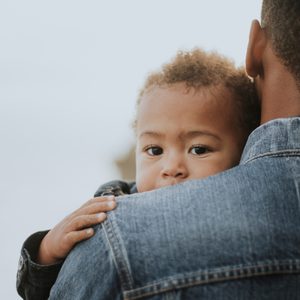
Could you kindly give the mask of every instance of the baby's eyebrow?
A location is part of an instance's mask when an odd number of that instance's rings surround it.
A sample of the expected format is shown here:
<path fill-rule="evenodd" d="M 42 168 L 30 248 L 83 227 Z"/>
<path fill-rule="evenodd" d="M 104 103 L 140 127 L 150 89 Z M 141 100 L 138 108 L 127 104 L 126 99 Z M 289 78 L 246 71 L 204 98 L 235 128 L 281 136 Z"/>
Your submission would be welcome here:
<path fill-rule="evenodd" d="M 165 135 L 163 134 L 158 132 L 152 131 L 146 131 L 142 132 L 139 136 L 139 138 L 146 136 L 148 136 L 161 137 Z"/>
<path fill-rule="evenodd" d="M 195 138 L 201 136 L 208 136 L 214 138 L 218 140 L 221 140 L 221 138 L 213 133 L 209 131 L 205 130 L 191 130 L 193 131 L 188 131 L 180 133 L 179 136 L 182 139 L 190 139 Z M 165 135 L 166 134 L 155 131 L 143 131 L 139 136 L 139 138 L 146 137 L 152 137 L 161 138 L 165 136 Z"/>
<path fill-rule="evenodd" d="M 201 136 L 209 136 L 214 138 L 218 140 L 222 140 L 221 139 L 218 135 L 216 135 L 209 131 L 203 130 L 194 130 L 196 131 L 191 131 L 185 132 L 180 134 L 181 138 L 188 139 L 189 139 Z"/>

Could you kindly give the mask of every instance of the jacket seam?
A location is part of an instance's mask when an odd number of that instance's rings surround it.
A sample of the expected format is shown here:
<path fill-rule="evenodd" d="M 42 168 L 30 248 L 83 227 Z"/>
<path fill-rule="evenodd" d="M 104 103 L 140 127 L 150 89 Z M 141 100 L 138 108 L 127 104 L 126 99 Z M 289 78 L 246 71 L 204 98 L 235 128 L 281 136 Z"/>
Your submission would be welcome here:
<path fill-rule="evenodd" d="M 254 160 L 265 157 L 287 157 L 292 156 L 290 157 L 300 156 L 300 150 L 282 150 L 284 151 L 272 152 L 268 152 L 258 155 L 257 155 L 242 162 L 241 165 L 246 164 Z"/>
<path fill-rule="evenodd" d="M 133 289 L 133 280 L 131 274 L 130 268 L 127 257 L 127 253 L 123 243 L 117 229 L 117 225 L 114 224 L 113 220 L 113 214 L 111 214 L 107 221 L 101 224 L 104 230 L 114 261 L 117 272 L 120 278 L 121 283 L 123 290 Z"/>
<path fill-rule="evenodd" d="M 230 280 L 236 280 L 254 277 L 272 275 L 279 275 L 300 273 L 300 260 L 296 260 L 287 260 L 268 262 L 260 262 L 256 264 L 248 265 L 242 265 L 219 268 L 195 272 L 187 273 L 176 276 L 165 278 L 159 281 L 155 281 L 144 286 L 133 290 L 124 291 L 124 300 L 134 300 L 162 293 L 189 287 L 214 283 L 222 282 Z"/>

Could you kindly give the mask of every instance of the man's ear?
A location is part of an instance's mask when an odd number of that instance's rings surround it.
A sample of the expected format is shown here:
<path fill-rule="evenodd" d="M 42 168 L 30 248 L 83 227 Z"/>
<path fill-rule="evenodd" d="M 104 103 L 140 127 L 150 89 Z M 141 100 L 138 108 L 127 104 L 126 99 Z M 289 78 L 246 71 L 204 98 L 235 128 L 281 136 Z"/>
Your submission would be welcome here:
<path fill-rule="evenodd" d="M 251 25 L 249 39 L 246 56 L 246 70 L 249 76 L 253 77 L 254 78 L 258 75 L 262 75 L 263 71 L 262 57 L 263 57 L 264 50 L 266 46 L 266 40 L 265 31 L 261 28 L 260 23 L 256 20 L 254 20 Z"/>

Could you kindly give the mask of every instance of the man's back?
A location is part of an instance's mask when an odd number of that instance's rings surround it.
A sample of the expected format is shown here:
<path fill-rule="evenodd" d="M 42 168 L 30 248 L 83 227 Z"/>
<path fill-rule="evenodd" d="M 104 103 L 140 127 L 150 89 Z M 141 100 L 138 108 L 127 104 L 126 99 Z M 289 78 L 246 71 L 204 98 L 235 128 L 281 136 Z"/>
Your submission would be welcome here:
<path fill-rule="evenodd" d="M 218 175 L 203 180 L 191 181 L 162 190 L 120 198 L 118 208 L 110 214 L 106 222 L 96 227 L 96 235 L 91 239 L 78 245 L 69 255 L 51 292 L 51 299 L 300 299 L 300 118 L 274 120 L 260 127 L 252 133 L 246 146 L 240 166 Z"/>

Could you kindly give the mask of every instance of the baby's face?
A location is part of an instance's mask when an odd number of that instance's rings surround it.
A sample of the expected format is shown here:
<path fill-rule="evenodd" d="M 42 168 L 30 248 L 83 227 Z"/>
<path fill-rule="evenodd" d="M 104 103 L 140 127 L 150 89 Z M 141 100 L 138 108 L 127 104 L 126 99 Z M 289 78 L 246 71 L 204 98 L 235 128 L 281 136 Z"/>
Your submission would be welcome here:
<path fill-rule="evenodd" d="M 137 188 L 139 192 L 147 191 L 179 183 L 191 179 L 200 179 L 228 169 L 238 164 L 244 144 L 244 132 L 239 128 L 235 114 L 234 105 L 230 92 L 224 88 L 220 88 L 213 90 L 203 89 L 196 91 L 192 88 L 187 90 L 184 84 L 179 83 L 168 87 L 155 87 L 144 95 L 139 106 L 137 115 L 136 178 Z"/>

